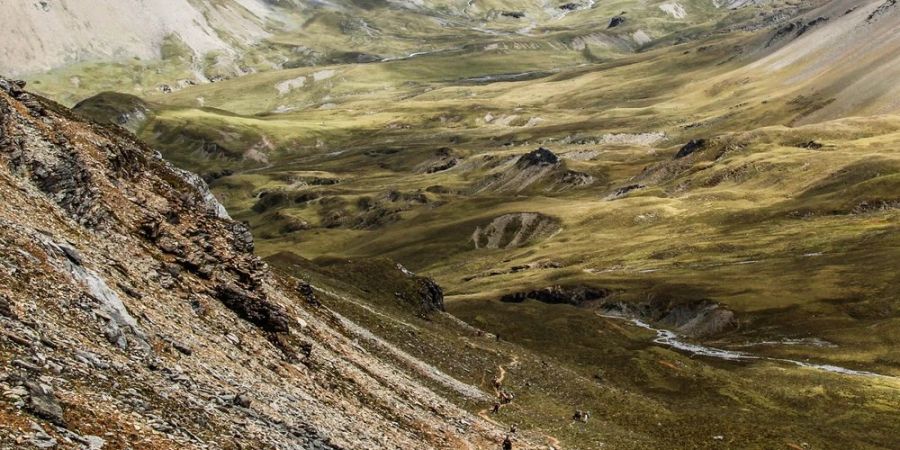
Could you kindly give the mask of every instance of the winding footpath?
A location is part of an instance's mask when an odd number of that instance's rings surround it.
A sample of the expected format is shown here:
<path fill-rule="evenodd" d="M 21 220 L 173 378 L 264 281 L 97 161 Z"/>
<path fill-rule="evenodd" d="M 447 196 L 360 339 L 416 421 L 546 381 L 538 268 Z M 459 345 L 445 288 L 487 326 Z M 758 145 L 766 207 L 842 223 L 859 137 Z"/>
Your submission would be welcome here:
<path fill-rule="evenodd" d="M 514 367 L 518 365 L 520 361 L 519 357 L 517 355 L 513 355 L 509 362 L 504 365 L 502 364 L 497 366 L 498 375 L 492 384 L 496 396 L 499 400 L 502 386 L 507 374 L 507 367 Z M 503 425 L 494 420 L 489 414 L 490 408 L 485 408 L 477 412 L 478 416 L 487 421 L 499 427 Z M 551 449 L 558 449 L 562 448 L 559 440 L 553 436 L 546 433 L 542 433 L 549 443 Z"/>
<path fill-rule="evenodd" d="M 514 355 L 506 365 L 498 365 L 497 367 L 499 374 L 495 380 L 496 382 L 492 384 L 495 395 L 499 400 L 502 384 L 505 379 L 507 372 L 506 366 L 516 366 L 519 362 L 519 357 Z M 479 411 L 478 415 L 484 419 L 495 424 L 499 424 L 491 418 L 489 414 L 490 408 L 486 408 Z"/>

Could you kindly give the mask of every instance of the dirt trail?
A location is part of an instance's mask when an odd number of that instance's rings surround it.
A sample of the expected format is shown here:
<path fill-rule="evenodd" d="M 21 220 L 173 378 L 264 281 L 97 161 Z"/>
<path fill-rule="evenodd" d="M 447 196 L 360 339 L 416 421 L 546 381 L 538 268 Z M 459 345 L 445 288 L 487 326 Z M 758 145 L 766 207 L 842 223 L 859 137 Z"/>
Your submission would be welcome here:
<path fill-rule="evenodd" d="M 519 362 L 519 357 L 514 355 L 509 362 L 505 365 L 502 364 L 497 366 L 499 374 L 492 384 L 496 398 L 499 400 L 501 393 L 502 384 L 506 377 L 507 371 L 506 366 L 516 366 Z M 490 418 L 489 412 L 491 408 L 484 408 L 478 412 L 478 415 L 491 423 L 498 424 L 497 422 Z"/>
<path fill-rule="evenodd" d="M 550 445 L 555 449 L 561 449 L 562 447 L 560 441 L 554 437 L 549 435 L 546 435 L 547 439 L 550 441 Z"/>
<path fill-rule="evenodd" d="M 498 369 L 500 373 L 497 379 L 498 383 L 502 385 L 502 383 L 505 379 L 507 372 L 505 366 L 499 364 Z M 519 361 L 518 356 L 513 356 L 512 360 L 506 366 L 514 366 L 518 365 Z"/>
<path fill-rule="evenodd" d="M 501 396 L 502 385 L 506 378 L 507 372 L 507 368 L 511 368 L 517 366 L 521 360 L 517 355 L 513 355 L 508 363 L 497 365 L 498 376 L 493 381 L 492 385 L 498 402 Z M 503 425 L 491 418 L 491 408 L 485 408 L 477 412 L 478 416 L 487 421 L 499 427 Z M 548 434 L 542 433 L 549 443 L 552 448 L 557 449 L 562 449 L 561 444 L 559 440 Z M 504 405 L 500 404 L 501 409 Z"/>

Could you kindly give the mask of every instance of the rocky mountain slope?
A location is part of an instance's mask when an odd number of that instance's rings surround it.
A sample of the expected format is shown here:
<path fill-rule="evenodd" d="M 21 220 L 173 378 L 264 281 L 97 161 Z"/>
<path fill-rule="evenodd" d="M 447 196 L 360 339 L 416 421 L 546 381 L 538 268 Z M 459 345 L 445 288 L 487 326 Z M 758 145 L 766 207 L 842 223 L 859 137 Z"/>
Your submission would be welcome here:
<path fill-rule="evenodd" d="M 231 220 L 197 177 L 170 165 L 124 130 L 85 123 L 64 108 L 22 90 L 21 84 L 0 78 L 0 271 L 0 391 L 0 448 L 361 448 L 496 447 L 505 436 L 496 426 L 466 412 L 428 388 L 400 365 L 386 362 L 353 342 L 360 327 L 319 305 L 307 284 L 272 273 L 264 262 L 252 255 L 253 240 L 245 226 Z M 477 400 L 487 398 L 479 389 L 448 380 L 447 384 Z M 440 306 L 433 291 L 428 304 Z"/>
<path fill-rule="evenodd" d="M 854 115 L 861 116 L 896 113 L 900 110 L 900 87 L 892 81 L 900 76 L 900 36 L 897 31 L 900 26 L 900 8 L 894 0 L 862 1 L 833 1 L 811 11 L 780 27 L 770 41 L 778 50 L 749 66 L 746 74 L 760 78 L 774 78 L 782 82 L 774 86 L 767 84 L 767 89 L 791 91 L 792 95 L 816 98 L 823 106 L 798 122 L 805 124 Z"/>

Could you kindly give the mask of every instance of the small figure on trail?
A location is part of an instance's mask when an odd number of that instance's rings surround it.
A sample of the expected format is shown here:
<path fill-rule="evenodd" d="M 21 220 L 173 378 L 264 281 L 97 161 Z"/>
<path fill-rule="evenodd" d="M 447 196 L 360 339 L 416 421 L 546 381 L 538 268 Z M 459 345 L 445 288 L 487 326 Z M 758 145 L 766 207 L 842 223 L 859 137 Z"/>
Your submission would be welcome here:
<path fill-rule="evenodd" d="M 501 390 L 499 394 L 499 399 L 501 404 L 507 404 L 511 403 L 514 398 L 513 394 L 507 391 L 503 390 Z"/>
<path fill-rule="evenodd" d="M 498 389 L 502 386 L 502 382 L 500 378 L 501 377 L 495 377 L 492 382 L 494 387 L 494 388 Z"/>
<path fill-rule="evenodd" d="M 492 414 L 497 414 L 499 411 L 501 406 L 499 402 L 495 402 L 492 408 Z"/>
<path fill-rule="evenodd" d="M 502 449 L 505 450 L 512 450 L 512 443 L 511 436 L 507 435 L 502 444 Z"/>
<path fill-rule="evenodd" d="M 590 416 L 590 412 L 580 410 L 576 410 L 572 418 L 572 420 L 578 421 L 586 424 Z"/>
<path fill-rule="evenodd" d="M 494 336 L 496 336 L 496 340 L 497 342 L 501 341 L 501 337 L 499 333 Z"/>
<path fill-rule="evenodd" d="M 512 424 L 510 428 L 510 433 L 512 434 L 516 434 L 517 432 L 517 424 Z"/>

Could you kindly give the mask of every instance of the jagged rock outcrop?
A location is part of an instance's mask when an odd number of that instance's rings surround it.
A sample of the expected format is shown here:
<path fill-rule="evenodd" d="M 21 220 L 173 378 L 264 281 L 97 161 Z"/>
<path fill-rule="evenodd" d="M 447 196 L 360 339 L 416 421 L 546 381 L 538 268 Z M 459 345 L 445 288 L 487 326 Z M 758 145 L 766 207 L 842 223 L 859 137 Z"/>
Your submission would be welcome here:
<path fill-rule="evenodd" d="M 516 158 L 508 160 L 474 186 L 474 193 L 493 192 L 520 192 L 531 189 L 541 189 L 545 191 L 557 192 L 592 185 L 595 181 L 594 177 L 589 174 L 568 169 L 565 162 L 549 149 L 541 147 Z"/>
<path fill-rule="evenodd" d="M 28 393 L 28 402 L 26 406 L 27 410 L 34 414 L 38 417 L 46 420 L 53 424 L 64 427 L 66 425 L 63 416 L 63 411 L 56 398 L 51 387 L 40 382 L 41 381 L 27 380 L 23 384 Z"/>
<path fill-rule="evenodd" d="M 611 201 L 623 198 L 629 195 L 631 192 L 645 188 L 645 186 L 641 184 L 631 184 L 619 188 L 606 197 L 606 199 Z"/>
<path fill-rule="evenodd" d="M 433 279 L 424 277 L 415 277 L 417 278 L 416 282 L 418 289 L 419 296 L 423 310 L 427 313 L 445 310 L 444 303 L 444 297 L 443 290 Z"/>
<path fill-rule="evenodd" d="M 580 285 L 572 286 L 566 286 L 557 285 L 544 288 L 519 292 L 504 295 L 500 300 L 505 303 L 521 303 L 527 300 L 534 300 L 550 304 L 569 304 L 575 306 L 580 306 L 588 302 L 602 299 L 610 295 L 610 291 L 603 289 Z"/>
<path fill-rule="evenodd" d="M 0 79 L 0 254 L 0 391 L 6 394 L 0 402 L 0 448 L 23 448 L 33 445 L 63 448 L 152 448 L 156 449 L 243 448 L 317 449 L 338 448 L 487 448 L 499 446 L 504 434 L 496 426 L 466 412 L 422 384 L 414 373 L 367 353 L 347 337 L 354 324 L 310 300 L 311 288 L 297 289 L 297 281 L 271 273 L 265 263 L 252 254 L 254 242 L 246 226 L 230 219 L 200 179 L 172 167 L 122 128 L 84 122 L 65 108 L 23 91 L 24 84 Z M 419 286 L 423 307 L 442 309 L 442 293 L 437 285 L 423 280 Z"/>

